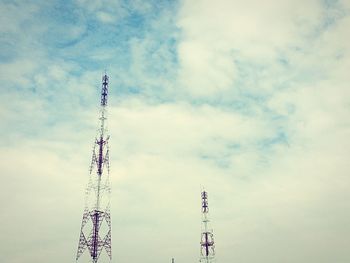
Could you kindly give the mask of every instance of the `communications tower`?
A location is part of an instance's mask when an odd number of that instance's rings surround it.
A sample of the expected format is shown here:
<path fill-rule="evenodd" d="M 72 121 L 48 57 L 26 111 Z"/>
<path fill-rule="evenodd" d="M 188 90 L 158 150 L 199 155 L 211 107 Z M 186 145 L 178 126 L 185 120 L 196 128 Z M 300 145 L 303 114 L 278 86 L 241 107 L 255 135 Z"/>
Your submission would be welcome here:
<path fill-rule="evenodd" d="M 213 234 L 213 230 L 209 228 L 209 222 L 208 215 L 209 211 L 208 200 L 208 194 L 204 189 L 201 194 L 202 204 L 202 229 L 201 233 L 200 250 L 200 258 L 199 262 L 204 263 L 211 263 L 215 262 L 215 248 Z"/>
<path fill-rule="evenodd" d="M 110 204 L 110 195 L 111 191 L 109 179 L 109 137 L 107 129 L 107 105 L 109 78 L 105 73 L 102 78 L 102 83 L 100 107 L 99 128 L 94 143 L 91 163 L 89 171 L 89 180 L 87 185 L 85 195 L 85 210 L 84 208 L 78 247 L 76 257 L 77 262 L 85 263 L 90 262 L 94 263 L 111 262 L 111 227 Z"/>

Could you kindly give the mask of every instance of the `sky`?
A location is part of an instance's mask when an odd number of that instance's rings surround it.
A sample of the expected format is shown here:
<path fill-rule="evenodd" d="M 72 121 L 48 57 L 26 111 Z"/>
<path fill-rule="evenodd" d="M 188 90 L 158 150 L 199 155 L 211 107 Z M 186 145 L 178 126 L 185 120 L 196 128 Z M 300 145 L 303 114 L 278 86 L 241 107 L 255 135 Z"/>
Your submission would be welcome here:
<path fill-rule="evenodd" d="M 198 262 L 201 223 L 200 196 L 201 186 L 209 192 L 210 218 L 216 244 L 217 263 L 350 263 L 350 158 L 350 75 L 350 0 L 333 0 L 215 0 L 105 0 L 37 1 L 0 0 L 0 78 L 1 82 L 0 109 L 0 159 L 1 181 L 0 254 L 4 263 L 75 262 L 91 153 L 98 122 L 101 77 L 105 70 L 110 77 L 109 121 L 112 192 L 112 244 L 113 262 L 125 263 L 142 262 L 146 263 L 177 262 Z"/>

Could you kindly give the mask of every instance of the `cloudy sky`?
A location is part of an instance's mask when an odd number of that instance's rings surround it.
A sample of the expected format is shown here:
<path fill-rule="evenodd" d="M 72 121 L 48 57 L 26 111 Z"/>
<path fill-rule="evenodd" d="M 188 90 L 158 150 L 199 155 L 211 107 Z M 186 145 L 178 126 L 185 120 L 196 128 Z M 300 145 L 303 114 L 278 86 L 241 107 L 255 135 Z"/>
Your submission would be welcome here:
<path fill-rule="evenodd" d="M 0 153 L 1 185 L 0 252 L 3 263 L 74 262 L 78 241 L 91 152 L 98 121 L 99 92 L 102 74 L 106 69 L 110 77 L 109 128 L 111 137 L 112 229 L 113 262 L 126 263 L 140 262 L 153 263 L 170 262 L 172 257 L 183 263 L 198 262 L 200 231 L 200 188 L 204 185 L 209 193 L 209 203 L 216 244 L 217 263 L 350 263 L 350 177 L 350 85 L 350 0 L 344 0 L 219 0 L 153 1 L 131 0 L 40 0 L 34 1 L 0 0 L 0 72 L 1 86 L 0 107 L 1 127 Z"/>

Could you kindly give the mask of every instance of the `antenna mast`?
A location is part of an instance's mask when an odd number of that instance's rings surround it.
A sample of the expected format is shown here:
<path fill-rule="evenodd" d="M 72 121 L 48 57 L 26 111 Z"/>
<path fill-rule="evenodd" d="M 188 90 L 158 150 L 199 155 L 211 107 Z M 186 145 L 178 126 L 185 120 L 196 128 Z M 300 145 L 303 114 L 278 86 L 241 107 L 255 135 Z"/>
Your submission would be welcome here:
<path fill-rule="evenodd" d="M 209 219 L 208 218 L 209 209 L 208 202 L 208 194 L 204 189 L 201 194 L 202 204 L 202 229 L 200 247 L 200 258 L 199 262 L 204 263 L 211 263 L 215 262 L 215 248 L 213 234 L 213 230 L 208 228 Z"/>
<path fill-rule="evenodd" d="M 100 105 L 99 130 L 94 143 L 91 163 L 89 173 L 89 181 L 86 188 L 85 205 L 81 227 L 78 249 L 76 256 L 76 261 L 97 263 L 102 261 L 107 262 L 111 262 L 111 228 L 110 205 L 110 195 L 111 191 L 109 179 L 109 148 L 108 144 L 109 138 L 108 132 L 106 126 L 107 116 L 107 103 L 109 78 L 105 73 L 102 78 L 101 100 Z"/>

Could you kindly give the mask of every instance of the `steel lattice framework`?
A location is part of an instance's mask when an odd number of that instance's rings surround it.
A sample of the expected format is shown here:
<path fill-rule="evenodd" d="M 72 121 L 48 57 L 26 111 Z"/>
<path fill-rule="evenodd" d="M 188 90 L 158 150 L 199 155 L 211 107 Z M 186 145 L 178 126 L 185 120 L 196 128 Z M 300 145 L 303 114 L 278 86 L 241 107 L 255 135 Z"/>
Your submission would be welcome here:
<path fill-rule="evenodd" d="M 198 260 L 202 263 L 210 263 L 215 262 L 215 247 L 214 243 L 213 230 L 208 228 L 209 219 L 208 218 L 209 209 L 208 202 L 208 194 L 204 189 L 201 194 L 202 204 L 202 228 L 200 246 L 200 260 Z"/>
<path fill-rule="evenodd" d="M 101 261 L 101 255 L 104 254 L 103 258 L 106 262 L 110 262 L 112 257 L 111 250 L 111 227 L 110 204 L 110 196 L 111 190 L 109 178 L 109 145 L 108 147 L 109 137 L 107 127 L 107 103 L 108 93 L 109 77 L 105 74 L 102 78 L 102 84 L 100 108 L 99 129 L 94 144 L 91 163 L 89 173 L 89 181 L 86 188 L 85 205 L 81 227 L 79 242 L 76 257 L 76 262 L 81 262 L 85 261 L 96 263 Z M 84 254 L 86 257 L 83 259 Z"/>

